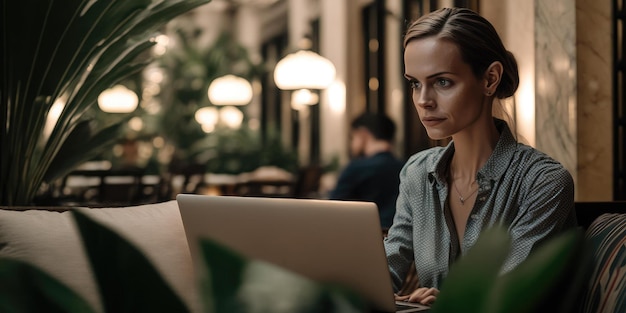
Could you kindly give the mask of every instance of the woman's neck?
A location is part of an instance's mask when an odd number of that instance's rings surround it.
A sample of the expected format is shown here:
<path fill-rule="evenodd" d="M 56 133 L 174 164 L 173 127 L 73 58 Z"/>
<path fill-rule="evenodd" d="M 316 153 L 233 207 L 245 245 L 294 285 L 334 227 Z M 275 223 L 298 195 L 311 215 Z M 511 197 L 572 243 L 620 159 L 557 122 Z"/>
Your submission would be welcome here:
<path fill-rule="evenodd" d="M 493 121 L 481 128 L 468 129 L 453 136 L 454 146 L 455 151 L 450 166 L 450 174 L 452 179 L 456 180 L 460 179 L 466 182 L 470 182 L 476 179 L 476 174 L 485 164 L 491 155 L 499 139 L 500 135 Z"/>

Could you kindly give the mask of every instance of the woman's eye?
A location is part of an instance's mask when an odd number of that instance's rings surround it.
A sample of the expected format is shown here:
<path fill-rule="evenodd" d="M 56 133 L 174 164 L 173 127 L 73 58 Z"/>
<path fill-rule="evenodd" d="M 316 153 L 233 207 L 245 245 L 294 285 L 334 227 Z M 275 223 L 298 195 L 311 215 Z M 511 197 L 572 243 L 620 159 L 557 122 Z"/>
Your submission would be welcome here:
<path fill-rule="evenodd" d="M 440 78 L 436 80 L 436 85 L 439 87 L 449 87 L 451 85 L 451 81 L 447 79 L 444 78 Z"/>
<path fill-rule="evenodd" d="M 410 87 L 413 89 L 419 89 L 421 87 L 421 83 L 417 81 L 413 80 L 411 81 L 409 81 Z"/>

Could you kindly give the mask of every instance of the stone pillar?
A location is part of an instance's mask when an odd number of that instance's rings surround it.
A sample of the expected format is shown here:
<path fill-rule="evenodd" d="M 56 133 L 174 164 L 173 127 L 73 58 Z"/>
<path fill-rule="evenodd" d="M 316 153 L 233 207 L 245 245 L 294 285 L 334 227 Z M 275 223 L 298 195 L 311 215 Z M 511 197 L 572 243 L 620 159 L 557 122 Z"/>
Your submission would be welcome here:
<path fill-rule="evenodd" d="M 402 33 L 405 22 L 401 19 L 403 15 L 402 8 L 403 1 L 399 0 L 387 0 L 385 4 L 388 12 L 385 19 L 385 27 L 388 31 L 385 37 L 385 45 L 386 49 L 385 53 L 386 59 L 385 73 L 386 83 L 385 90 L 387 90 L 386 97 L 386 114 L 396 123 L 396 131 L 394 141 L 394 154 L 401 157 L 405 154 L 403 150 L 404 134 L 403 129 L 405 128 L 404 123 L 404 95 L 402 86 L 408 84 L 404 77 L 403 46 L 403 38 Z"/>
<path fill-rule="evenodd" d="M 577 182 L 577 155 L 576 146 L 577 142 L 576 111 L 577 101 L 576 60 L 576 13 L 575 0 L 556 0 L 552 1 L 535 1 L 535 28 L 536 112 L 536 144 L 537 148 L 558 160 L 568 169 Z"/>
<path fill-rule="evenodd" d="M 261 19 L 258 13 L 260 8 L 253 4 L 239 6 L 235 14 L 236 27 L 235 28 L 235 36 L 240 44 L 246 48 L 252 61 L 258 65 L 261 61 L 261 55 L 260 51 L 262 39 L 261 38 Z M 260 126 L 261 104 L 261 92 L 260 88 L 261 84 L 258 78 L 251 82 L 253 87 L 253 97 L 251 103 L 244 108 L 248 121 L 248 126 L 255 131 Z"/>
<path fill-rule="evenodd" d="M 505 46 L 515 55 L 519 65 L 520 85 L 515 97 L 514 112 L 518 139 L 534 147 L 561 162 L 577 182 L 577 114 L 576 29 L 575 0 L 534 1 L 496 0 L 485 0 L 481 5 L 483 15 L 492 22 L 503 39 Z"/>
<path fill-rule="evenodd" d="M 288 0 L 288 27 L 289 45 L 292 50 L 302 48 L 302 41 L 305 36 L 310 34 L 310 15 L 309 2 L 306 0 Z M 309 165 L 310 161 L 311 143 L 311 127 L 309 110 L 306 108 L 299 112 L 295 116 L 298 120 L 298 159 L 300 166 L 304 166 Z M 284 109 L 291 113 L 290 102 L 290 97 Z"/>
<path fill-rule="evenodd" d="M 332 86 L 321 92 L 320 103 L 320 142 L 321 164 L 329 163 L 334 157 L 339 157 L 341 165 L 347 161 L 347 128 L 348 119 L 346 115 L 346 109 L 349 99 L 353 93 L 346 84 L 351 80 L 349 70 L 350 66 L 349 59 L 362 52 L 356 50 L 353 45 L 354 37 L 359 37 L 360 33 L 349 30 L 355 18 L 354 14 L 349 14 L 349 8 L 356 4 L 355 0 L 320 0 L 320 54 L 330 60 L 336 68 L 336 80 Z"/>
<path fill-rule="evenodd" d="M 577 77 L 578 81 L 577 96 L 577 150 L 578 160 L 577 169 L 578 173 L 577 182 L 577 201 L 613 201 L 613 157 L 612 108 L 612 81 L 611 20 L 611 1 L 576 0 L 576 27 Z"/>

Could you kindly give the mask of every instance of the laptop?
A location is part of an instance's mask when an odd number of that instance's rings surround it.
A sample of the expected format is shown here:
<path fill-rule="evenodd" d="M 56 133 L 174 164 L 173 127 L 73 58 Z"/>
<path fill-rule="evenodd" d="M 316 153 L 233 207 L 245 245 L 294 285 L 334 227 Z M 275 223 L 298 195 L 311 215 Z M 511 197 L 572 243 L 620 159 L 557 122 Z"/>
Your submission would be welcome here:
<path fill-rule="evenodd" d="M 200 273 L 204 269 L 198 243 L 201 238 L 209 238 L 247 257 L 269 262 L 318 282 L 335 283 L 351 289 L 365 299 L 374 310 L 382 312 L 425 312 L 430 307 L 414 303 L 403 303 L 403 309 L 398 309 L 394 296 L 383 243 L 377 207 L 374 203 L 368 202 L 280 198 L 269 198 L 178 194 L 177 200 L 195 269 Z"/>

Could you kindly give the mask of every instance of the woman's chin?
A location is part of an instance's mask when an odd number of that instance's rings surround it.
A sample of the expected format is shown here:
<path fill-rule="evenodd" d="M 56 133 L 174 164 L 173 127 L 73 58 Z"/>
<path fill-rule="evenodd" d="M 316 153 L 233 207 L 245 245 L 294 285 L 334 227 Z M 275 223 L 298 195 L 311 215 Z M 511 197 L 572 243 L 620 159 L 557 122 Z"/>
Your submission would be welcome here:
<path fill-rule="evenodd" d="M 430 131 L 427 127 L 426 131 L 428 136 L 431 140 L 443 140 L 449 138 L 450 136 L 449 134 L 445 134 L 439 131 L 430 129 Z"/>

